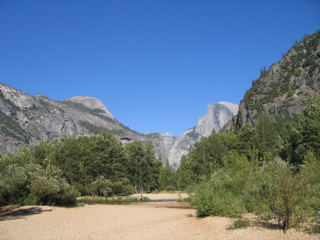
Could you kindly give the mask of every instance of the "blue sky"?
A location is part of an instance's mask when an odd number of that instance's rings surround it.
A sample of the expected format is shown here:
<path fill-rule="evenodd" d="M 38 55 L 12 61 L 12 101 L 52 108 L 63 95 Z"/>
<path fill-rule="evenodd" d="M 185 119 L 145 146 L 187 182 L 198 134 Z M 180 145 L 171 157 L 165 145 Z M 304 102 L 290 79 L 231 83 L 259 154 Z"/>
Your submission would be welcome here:
<path fill-rule="evenodd" d="M 258 77 L 263 66 L 269 67 L 281 59 L 282 53 L 286 53 L 292 46 L 295 40 L 300 41 L 305 34 L 313 34 L 320 26 L 320 2 L 316 0 L 254 0 L 250 1 L 242 0 L 217 1 L 213 0 L 88 0 L 0 0 L 0 82 L 32 95 L 41 93 L 55 100 L 62 100 L 75 96 L 90 96 L 98 98 L 121 123 L 141 133 L 154 132 L 170 132 L 177 136 L 187 129 L 196 125 L 199 118 L 205 114 L 208 104 L 223 101 L 239 104 L 246 90 L 250 88 L 252 81 Z"/>

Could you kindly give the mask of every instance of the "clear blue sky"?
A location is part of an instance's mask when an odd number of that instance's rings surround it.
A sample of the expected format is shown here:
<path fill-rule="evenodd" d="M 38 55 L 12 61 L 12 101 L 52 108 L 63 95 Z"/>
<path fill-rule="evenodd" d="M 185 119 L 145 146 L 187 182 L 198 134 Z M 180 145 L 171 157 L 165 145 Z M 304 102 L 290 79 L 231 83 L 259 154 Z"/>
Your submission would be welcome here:
<path fill-rule="evenodd" d="M 32 95 L 41 93 L 55 100 L 62 100 L 75 96 L 90 96 L 98 98 L 121 123 L 141 133 L 154 132 L 170 132 L 177 136 L 187 129 L 196 125 L 198 118 L 204 115 L 208 104 L 223 101 L 239 104 L 246 90 L 250 88 L 252 81 L 259 76 L 261 67 L 268 67 L 281 59 L 281 55 L 291 48 L 295 40 L 300 41 L 305 34 L 313 34 L 320 26 L 320 1 L 316 0 L 232 0 L 226 1 L 202 0 L 38 0 L 0 0 L 0 82 Z"/>

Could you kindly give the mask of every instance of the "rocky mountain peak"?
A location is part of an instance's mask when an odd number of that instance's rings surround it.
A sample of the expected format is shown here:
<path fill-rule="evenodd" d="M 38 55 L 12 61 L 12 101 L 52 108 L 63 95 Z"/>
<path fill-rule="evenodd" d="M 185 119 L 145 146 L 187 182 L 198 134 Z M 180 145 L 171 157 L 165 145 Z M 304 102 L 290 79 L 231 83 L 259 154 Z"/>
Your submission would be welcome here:
<path fill-rule="evenodd" d="M 183 155 L 187 155 L 191 146 L 197 141 L 204 137 L 211 135 L 213 129 L 217 132 L 222 129 L 224 125 L 236 115 L 238 111 L 238 105 L 233 103 L 225 102 L 218 102 L 220 103 L 210 104 L 209 103 L 207 111 L 204 117 L 200 117 L 196 126 L 185 131 L 181 136 L 177 137 L 172 136 L 170 133 L 162 134 L 166 157 L 168 161 L 169 165 L 174 171 L 178 169 L 180 165 L 180 160 Z"/>
<path fill-rule="evenodd" d="M 65 100 L 65 101 L 69 101 L 82 104 L 88 108 L 95 110 L 93 109 L 95 109 L 103 111 L 105 113 L 101 113 L 104 115 L 113 119 L 114 119 L 114 117 L 108 110 L 102 102 L 96 98 L 87 96 L 75 96 L 77 97 L 72 97 Z"/>
<path fill-rule="evenodd" d="M 220 102 L 213 104 L 209 104 L 208 107 L 206 114 L 198 120 L 198 123 L 195 130 L 198 133 L 203 136 L 209 136 L 212 132 L 213 129 L 217 132 L 235 115 L 237 114 L 238 110 L 238 105 L 236 104 L 231 103 L 227 102 Z"/>
<path fill-rule="evenodd" d="M 0 83 L 0 93 L 4 99 L 10 100 L 13 104 L 19 107 L 24 108 L 30 108 L 35 106 L 38 104 L 37 102 L 32 96 L 22 92 L 14 88 L 7 85 L 3 84 Z"/>

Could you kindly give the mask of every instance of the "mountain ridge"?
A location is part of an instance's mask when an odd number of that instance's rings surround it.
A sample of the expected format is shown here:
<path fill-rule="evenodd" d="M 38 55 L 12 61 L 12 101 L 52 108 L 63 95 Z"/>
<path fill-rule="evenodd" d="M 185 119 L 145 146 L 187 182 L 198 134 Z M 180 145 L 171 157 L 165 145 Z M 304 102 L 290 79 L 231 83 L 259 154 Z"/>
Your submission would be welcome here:
<path fill-rule="evenodd" d="M 102 131 L 111 132 L 120 140 L 124 143 L 128 142 L 137 141 L 143 142 L 152 141 L 155 147 L 157 156 L 162 159 L 163 164 L 168 164 L 173 170 L 177 170 L 182 156 L 188 153 L 189 147 L 203 136 L 195 131 L 196 126 L 187 130 L 180 136 L 174 136 L 170 133 L 152 133 L 142 134 L 132 130 L 119 122 L 114 117 L 100 100 L 96 98 L 87 96 L 80 96 L 72 97 L 62 101 L 56 101 L 49 98 L 42 94 L 37 94 L 32 96 L 7 85 L 0 83 L 0 119 L 2 120 L 0 124 L 0 153 L 3 154 L 10 152 L 15 152 L 24 145 L 34 146 L 41 141 L 50 141 L 59 139 L 65 136 L 71 136 L 75 137 L 85 135 L 89 136 L 98 134 Z M 229 105 L 225 101 L 225 105 Z"/>
<path fill-rule="evenodd" d="M 239 127 L 248 122 L 254 125 L 257 123 L 257 115 L 263 114 L 274 121 L 277 116 L 286 118 L 293 116 L 294 113 L 300 113 L 304 108 L 304 101 L 311 95 L 315 96 L 320 94 L 320 29 L 311 35 L 305 35 L 302 41 L 296 43 L 283 57 L 279 62 L 273 64 L 268 70 L 264 68 L 261 69 L 261 76 L 252 83 L 252 86 L 245 94 L 239 105 L 239 111 L 236 118 L 233 123 L 229 123 L 225 126 L 225 130 L 232 131 L 235 127 Z"/>

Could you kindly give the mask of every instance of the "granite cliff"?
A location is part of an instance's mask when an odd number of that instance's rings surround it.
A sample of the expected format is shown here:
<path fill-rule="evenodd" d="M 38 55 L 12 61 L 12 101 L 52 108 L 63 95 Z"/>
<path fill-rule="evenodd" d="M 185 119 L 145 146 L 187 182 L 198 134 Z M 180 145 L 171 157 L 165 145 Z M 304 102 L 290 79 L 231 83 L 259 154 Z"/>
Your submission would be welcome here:
<path fill-rule="evenodd" d="M 1 120 L 0 125 L 0 153 L 14 152 L 24 145 L 28 145 L 33 146 L 40 141 L 50 141 L 61 138 L 65 136 L 71 136 L 75 137 L 83 135 L 92 135 L 97 134 L 101 131 L 111 132 L 119 138 L 124 136 L 133 140 L 146 141 L 145 136 L 134 132 L 117 121 L 102 103 L 97 99 L 90 97 L 75 97 L 62 101 L 54 101 L 41 94 L 33 96 L 29 95 L 4 84 L 0 84 L 0 116 Z"/>
<path fill-rule="evenodd" d="M 175 170 L 179 169 L 181 157 L 188 154 L 189 149 L 195 142 L 200 140 L 202 137 L 206 137 L 210 135 L 213 130 L 217 132 L 222 129 L 225 124 L 235 116 L 238 111 L 238 105 L 236 104 L 225 102 L 221 102 L 213 104 L 209 104 L 206 114 L 202 117 L 200 117 L 196 126 L 185 131 L 181 136 L 177 137 L 172 136 L 170 133 L 162 134 L 165 144 L 166 148 L 167 159 L 171 168 Z"/>

